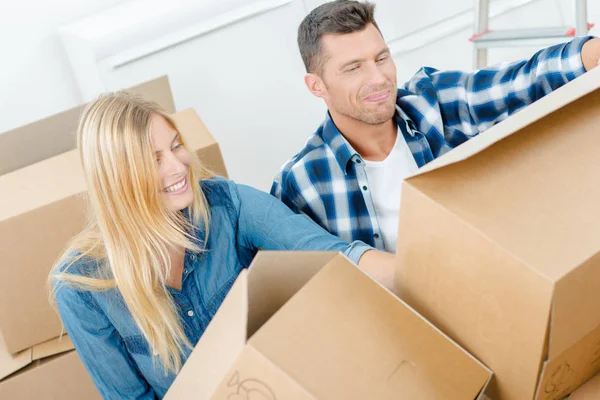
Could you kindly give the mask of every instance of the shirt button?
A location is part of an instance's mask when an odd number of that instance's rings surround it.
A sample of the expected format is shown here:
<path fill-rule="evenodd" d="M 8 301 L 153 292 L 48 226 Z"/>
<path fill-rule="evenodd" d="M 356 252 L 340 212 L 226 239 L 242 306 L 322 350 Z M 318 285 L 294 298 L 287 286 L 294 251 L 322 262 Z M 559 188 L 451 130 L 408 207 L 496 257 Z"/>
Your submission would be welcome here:
<path fill-rule="evenodd" d="M 187 268 L 183 270 L 184 274 L 187 274 Z"/>
<path fill-rule="evenodd" d="M 359 160 L 358 158 L 356 161 L 357 164 L 360 164 L 361 162 L 360 158 Z"/>
<path fill-rule="evenodd" d="M 363 186 L 362 189 L 365 191 L 367 191 L 368 187 L 367 189 L 367 186 Z"/>
<path fill-rule="evenodd" d="M 373 234 L 373 237 L 376 239 L 380 238 L 379 237 L 379 235 L 380 234 L 377 233 Z"/>
<path fill-rule="evenodd" d="M 192 259 L 190 260 L 195 260 L 196 258 L 196 257 L 193 253 L 190 258 Z"/>
<path fill-rule="evenodd" d="M 193 310 L 189 310 L 187 313 L 187 314 L 189 317 L 193 317 L 194 315 L 194 314 Z"/>

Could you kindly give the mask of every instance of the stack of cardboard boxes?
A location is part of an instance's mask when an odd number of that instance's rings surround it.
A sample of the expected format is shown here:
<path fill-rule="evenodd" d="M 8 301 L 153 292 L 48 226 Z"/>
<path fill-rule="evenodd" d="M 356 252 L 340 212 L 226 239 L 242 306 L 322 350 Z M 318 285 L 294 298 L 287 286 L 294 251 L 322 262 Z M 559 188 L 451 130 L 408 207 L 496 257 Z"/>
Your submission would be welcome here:
<path fill-rule="evenodd" d="M 0 198 L 0 399 L 91 399 L 100 397 L 77 355 L 68 337 L 62 334 L 62 326 L 58 315 L 49 302 L 46 283 L 51 267 L 70 239 L 84 227 L 86 210 L 85 194 L 86 188 L 78 156 L 75 133 L 82 107 L 78 107 L 0 135 L 0 184 L 2 191 Z M 171 115 L 186 142 L 208 166 L 219 175 L 227 175 L 218 145 L 192 109 Z M 167 78 L 160 78 L 130 89 L 157 103 L 170 113 L 176 111 Z"/>

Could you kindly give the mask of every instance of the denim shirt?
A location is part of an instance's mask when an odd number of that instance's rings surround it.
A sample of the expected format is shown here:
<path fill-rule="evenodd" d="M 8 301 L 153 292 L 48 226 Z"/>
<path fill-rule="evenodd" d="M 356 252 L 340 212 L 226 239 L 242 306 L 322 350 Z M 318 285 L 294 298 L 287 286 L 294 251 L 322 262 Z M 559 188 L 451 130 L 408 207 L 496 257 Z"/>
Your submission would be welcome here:
<path fill-rule="evenodd" d="M 348 243 L 328 233 L 303 215 L 295 214 L 272 196 L 252 188 L 219 178 L 201 181 L 202 189 L 207 199 L 211 212 L 210 233 L 204 253 L 185 252 L 181 292 L 168 288 L 177 306 L 186 335 L 192 344 L 197 343 L 242 269 L 248 267 L 259 248 L 266 250 L 326 250 L 341 251 L 355 263 L 370 247 L 361 242 Z M 166 374 L 159 360 L 152 355 L 147 342 L 141 334 L 117 289 L 99 292 L 80 291 L 62 284 L 57 293 L 57 304 L 64 326 L 85 366 L 103 397 L 107 399 L 154 399 L 163 397 L 175 378 L 173 373 Z M 69 268 L 69 273 L 89 275 L 97 268 L 97 262 L 89 258 L 80 260 Z M 196 229 L 197 238 L 204 238 L 204 229 Z M 191 352 L 188 348 L 182 360 L 187 360 Z"/>

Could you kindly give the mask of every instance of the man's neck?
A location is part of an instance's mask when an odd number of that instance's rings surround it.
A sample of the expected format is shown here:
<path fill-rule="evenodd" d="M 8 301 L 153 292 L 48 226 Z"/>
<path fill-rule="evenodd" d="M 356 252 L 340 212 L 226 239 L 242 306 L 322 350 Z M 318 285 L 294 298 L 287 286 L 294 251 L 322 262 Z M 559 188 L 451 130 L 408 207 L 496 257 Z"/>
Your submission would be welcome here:
<path fill-rule="evenodd" d="M 378 125 L 371 125 L 330 111 L 331 116 L 336 126 L 351 145 L 364 159 L 371 161 L 381 161 L 385 160 L 392 150 L 395 144 L 397 136 L 397 127 L 393 118 L 386 122 Z"/>

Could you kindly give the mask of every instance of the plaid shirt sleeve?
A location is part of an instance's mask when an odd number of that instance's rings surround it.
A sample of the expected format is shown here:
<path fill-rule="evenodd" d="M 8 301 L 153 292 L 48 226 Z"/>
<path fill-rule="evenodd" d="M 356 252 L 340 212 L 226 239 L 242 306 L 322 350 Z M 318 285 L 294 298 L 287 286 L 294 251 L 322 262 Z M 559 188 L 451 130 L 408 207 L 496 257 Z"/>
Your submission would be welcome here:
<path fill-rule="evenodd" d="M 537 52 L 530 59 L 488 67 L 471 73 L 456 71 L 441 71 L 427 67 L 420 69 L 403 88 L 412 94 L 422 97 L 421 101 L 413 101 L 406 105 L 416 117 L 422 131 L 435 127 L 442 130 L 446 146 L 445 150 L 452 148 L 503 120 L 512 114 L 579 76 L 585 72 L 581 58 L 581 47 L 591 37 L 577 37 L 570 42 L 549 47 Z"/>
<path fill-rule="evenodd" d="M 272 195 L 280 200 L 296 213 L 305 214 L 327 230 L 328 226 L 324 226 L 324 222 L 315 214 L 298 188 L 294 174 L 291 171 L 291 164 L 289 161 L 280 171 L 275 178 L 272 185 L 270 193 Z"/>

